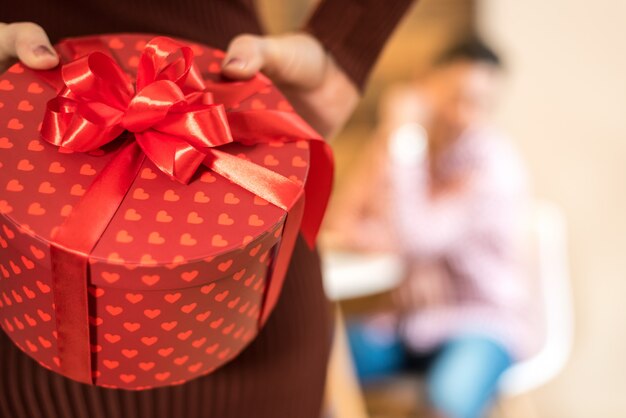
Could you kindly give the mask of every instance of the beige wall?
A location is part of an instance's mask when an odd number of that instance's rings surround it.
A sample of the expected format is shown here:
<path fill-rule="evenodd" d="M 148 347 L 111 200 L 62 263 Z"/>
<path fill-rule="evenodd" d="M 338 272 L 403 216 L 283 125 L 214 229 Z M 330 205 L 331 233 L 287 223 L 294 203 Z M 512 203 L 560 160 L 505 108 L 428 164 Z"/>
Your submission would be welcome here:
<path fill-rule="evenodd" d="M 478 11 L 479 23 L 496 43 L 506 51 L 512 73 L 510 86 L 499 117 L 500 124 L 516 138 L 531 168 L 537 193 L 559 203 L 565 211 L 569 222 L 571 263 L 577 314 L 576 346 L 571 363 L 561 377 L 535 394 L 542 417 L 568 418 L 589 417 L 617 418 L 626 416 L 626 100 L 626 0 L 524 0 L 482 0 Z"/>
<path fill-rule="evenodd" d="M 498 121 L 517 141 L 531 169 L 537 194 L 561 204 L 568 219 L 572 276 L 574 284 L 577 319 L 576 345 L 570 364 L 558 379 L 533 394 L 542 418 L 626 418 L 626 192 L 626 0 L 478 0 L 478 23 L 506 56 L 512 73 Z M 466 30 L 473 7 L 469 0 L 420 0 L 398 30 L 378 64 L 363 102 L 344 131 L 334 142 L 338 166 L 337 192 L 341 192 L 342 181 L 359 149 L 370 136 L 377 97 L 382 88 L 396 80 L 405 79 L 456 33 Z M 316 0 L 261 0 L 262 9 L 269 31 L 276 32 L 297 27 Z"/>

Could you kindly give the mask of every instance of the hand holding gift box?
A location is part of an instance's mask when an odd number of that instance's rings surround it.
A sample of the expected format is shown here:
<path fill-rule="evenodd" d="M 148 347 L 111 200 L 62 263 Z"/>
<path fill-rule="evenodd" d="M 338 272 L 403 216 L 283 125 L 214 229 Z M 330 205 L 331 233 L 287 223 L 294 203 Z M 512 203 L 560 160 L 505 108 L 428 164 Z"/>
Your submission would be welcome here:
<path fill-rule="evenodd" d="M 58 46 L 66 64 L 56 70 L 37 72 L 16 64 L 0 80 L 6 86 L 0 100 L 14 104 L 0 109 L 6 123 L 0 126 L 0 178 L 6 186 L 1 198 L 0 314 L 2 326 L 15 343 L 44 366 L 77 380 L 104 386 L 137 389 L 179 383 L 207 373 L 236 356 L 256 334 L 276 303 L 299 227 L 312 246 L 325 207 L 331 183 L 331 161 L 327 145 L 294 112 L 269 81 L 260 75 L 247 82 L 226 82 L 218 77 L 221 52 L 197 45 L 185 46 L 165 37 L 151 39 L 136 34 L 68 40 Z M 49 145 L 36 138 L 40 121 L 42 137 Z M 128 76 L 137 73 L 135 82 Z"/>

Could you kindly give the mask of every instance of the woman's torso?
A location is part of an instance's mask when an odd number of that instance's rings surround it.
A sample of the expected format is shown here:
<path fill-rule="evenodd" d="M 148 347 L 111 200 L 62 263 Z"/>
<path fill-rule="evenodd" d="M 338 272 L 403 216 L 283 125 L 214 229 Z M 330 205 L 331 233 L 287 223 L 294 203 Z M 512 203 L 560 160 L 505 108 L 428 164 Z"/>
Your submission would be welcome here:
<path fill-rule="evenodd" d="M 261 33 L 261 28 L 253 0 L 127 0 L 83 0 L 79 1 L 67 0 L 20 0 L 3 7 L 0 13 L 0 21 L 5 22 L 30 21 L 37 23 L 45 29 L 53 43 L 65 37 L 93 34 L 128 32 L 136 32 L 175 36 L 192 40 L 225 50 L 231 38 L 241 33 Z"/>
<path fill-rule="evenodd" d="M 177 386 L 137 392 L 107 389 L 80 384 L 44 369 L 17 348 L 4 333 L 0 332 L 0 414 L 4 418 L 144 418 L 166 418 L 175 417 L 198 418 L 238 418 L 242 417 L 271 418 L 284 417 L 319 418 L 332 328 L 331 310 L 323 291 L 317 251 L 310 251 L 299 238 L 290 266 L 281 297 L 269 321 L 255 340 L 234 360 L 211 374 Z M 232 38 L 241 33 L 261 33 L 261 27 L 251 0 L 130 0 L 126 1 L 96 0 L 71 1 L 21 0 L 1 9 L 0 22 L 33 21 L 45 28 L 53 43 L 65 37 L 102 33 L 139 32 L 174 36 L 192 40 L 225 49 Z"/>

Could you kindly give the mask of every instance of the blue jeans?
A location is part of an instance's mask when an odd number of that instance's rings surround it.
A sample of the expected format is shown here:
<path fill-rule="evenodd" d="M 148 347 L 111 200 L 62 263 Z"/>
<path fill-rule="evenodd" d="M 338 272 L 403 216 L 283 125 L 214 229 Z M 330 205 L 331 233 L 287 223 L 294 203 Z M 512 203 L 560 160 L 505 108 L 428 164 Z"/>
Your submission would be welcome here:
<path fill-rule="evenodd" d="M 499 377 L 513 362 L 508 352 L 500 343 L 486 336 L 475 334 L 458 335 L 430 353 L 420 355 L 409 352 L 396 335 L 381 334 L 370 328 L 365 321 L 347 320 L 348 339 L 358 375 L 361 381 L 368 381 L 400 372 L 409 372 L 423 374 L 425 378 L 427 395 L 433 408 L 448 418 L 477 418 L 485 416 L 496 395 Z"/>

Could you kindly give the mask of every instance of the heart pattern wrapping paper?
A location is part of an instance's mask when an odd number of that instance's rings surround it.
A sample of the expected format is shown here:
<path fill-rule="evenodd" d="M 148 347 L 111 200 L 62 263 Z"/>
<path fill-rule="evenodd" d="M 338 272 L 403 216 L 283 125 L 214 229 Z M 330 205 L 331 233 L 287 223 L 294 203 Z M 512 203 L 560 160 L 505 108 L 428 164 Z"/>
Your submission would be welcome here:
<path fill-rule="evenodd" d="M 256 336 L 272 264 L 278 252 L 286 216 L 285 211 L 203 166 L 187 185 L 171 179 L 146 158 L 108 226 L 89 256 L 88 301 L 92 383 L 100 386 L 138 390 L 180 383 L 211 372 L 235 357 Z M 114 143 L 86 153 L 56 147 L 40 139 L 39 130 L 47 103 L 57 93 L 45 80 L 18 63 L 0 77 L 0 324 L 16 345 L 46 368 L 62 374 L 57 342 L 58 337 L 51 277 L 51 242 L 56 230 L 72 212 L 96 178 L 114 157 Z M 310 167 L 310 143 L 303 139 L 287 141 L 281 138 L 252 146 L 233 143 L 220 146 L 220 150 L 273 171 L 304 186 Z M 150 35 L 104 35 L 99 38 L 126 72 L 133 74 L 139 64 L 140 55 Z M 293 112 L 290 105 L 275 87 L 269 83 L 254 94 L 230 106 L 230 111 L 267 109 Z M 193 48 L 195 64 L 204 79 L 218 82 L 223 51 L 187 42 Z"/>

